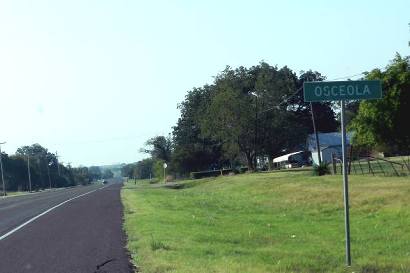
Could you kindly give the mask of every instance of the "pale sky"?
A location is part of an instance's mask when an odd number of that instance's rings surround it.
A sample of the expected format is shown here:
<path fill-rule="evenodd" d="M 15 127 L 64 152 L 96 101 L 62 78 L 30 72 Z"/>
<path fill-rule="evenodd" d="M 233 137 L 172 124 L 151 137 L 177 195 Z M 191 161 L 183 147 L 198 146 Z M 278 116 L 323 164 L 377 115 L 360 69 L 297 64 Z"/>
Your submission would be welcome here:
<path fill-rule="evenodd" d="M 84 0 L 42 1 L 0 0 L 0 141 L 8 141 L 2 148 L 11 155 L 21 146 L 39 143 L 53 152 L 58 150 L 62 161 L 78 165 L 98 165 L 125 162 L 134 162 L 147 156 L 138 152 L 149 137 L 170 133 L 179 116 L 177 104 L 182 101 L 188 90 L 212 82 L 214 76 L 227 66 L 252 66 L 263 60 L 272 65 L 287 66 L 296 72 L 311 69 L 319 71 L 330 79 L 357 74 L 377 67 L 384 68 L 396 53 L 410 55 L 408 44 L 410 37 L 410 1 L 284 1 L 124 1 L 88 1 Z"/>

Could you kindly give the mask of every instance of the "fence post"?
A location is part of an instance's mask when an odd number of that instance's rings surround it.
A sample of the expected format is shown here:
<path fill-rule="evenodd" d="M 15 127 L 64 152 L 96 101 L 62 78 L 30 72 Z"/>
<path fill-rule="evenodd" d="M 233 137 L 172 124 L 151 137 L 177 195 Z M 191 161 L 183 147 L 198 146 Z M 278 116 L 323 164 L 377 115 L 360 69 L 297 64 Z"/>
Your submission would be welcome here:
<path fill-rule="evenodd" d="M 360 157 L 358 161 L 358 162 L 360 169 L 362 173 L 363 176 L 364 174 L 364 172 L 362 167 L 360 163 Z"/>
<path fill-rule="evenodd" d="M 355 174 L 357 174 L 356 170 L 355 165 L 356 164 L 352 163 L 353 169 Z"/>
<path fill-rule="evenodd" d="M 400 176 L 396 169 L 395 170 L 394 165 L 391 161 L 390 163 L 394 171 L 397 176 Z"/>
<path fill-rule="evenodd" d="M 407 167 L 408 171 L 410 171 L 410 169 L 409 165 L 403 157 L 402 159 L 403 161 L 405 166 Z"/>
<path fill-rule="evenodd" d="M 334 175 L 337 174 L 336 164 L 335 161 L 335 157 L 334 153 L 331 154 L 332 158 L 332 162 L 333 172 Z"/>
<path fill-rule="evenodd" d="M 369 174 L 371 172 L 374 177 L 374 173 L 371 167 L 370 161 L 368 157 L 367 159 L 369 170 Z"/>
<path fill-rule="evenodd" d="M 384 176 L 385 175 L 386 175 L 378 159 L 376 157 L 376 161 L 379 166 L 379 167 L 382 171 Z"/>

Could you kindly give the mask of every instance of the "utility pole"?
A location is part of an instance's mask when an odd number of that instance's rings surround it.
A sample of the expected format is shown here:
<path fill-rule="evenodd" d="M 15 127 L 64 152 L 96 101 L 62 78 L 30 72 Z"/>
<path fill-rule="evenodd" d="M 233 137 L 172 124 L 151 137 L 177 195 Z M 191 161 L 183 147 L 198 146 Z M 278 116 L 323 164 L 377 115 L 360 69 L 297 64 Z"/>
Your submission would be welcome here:
<path fill-rule="evenodd" d="M 29 192 L 32 192 L 32 184 L 31 179 L 30 164 L 30 157 L 28 153 L 27 158 L 27 164 L 28 162 L 27 167 L 28 171 L 29 185 Z"/>
<path fill-rule="evenodd" d="M 47 171 L 48 173 L 49 187 L 51 191 L 51 180 L 50 176 L 49 165 L 47 161 Z"/>
<path fill-rule="evenodd" d="M 255 155 L 254 164 L 255 172 L 257 169 L 257 165 L 258 147 L 258 94 L 255 92 L 250 92 L 248 93 L 255 97 L 255 134 L 254 141 Z"/>
<path fill-rule="evenodd" d="M 310 103 L 310 106 L 312 119 L 313 127 L 316 141 L 316 145 L 318 154 L 318 161 L 320 166 L 322 162 L 321 159 L 321 153 L 319 140 L 318 133 L 316 129 L 315 118 L 313 109 L 313 105 L 311 101 Z"/>
<path fill-rule="evenodd" d="M 7 142 L 3 142 L 1 143 L 0 144 L 0 162 L 1 174 L 3 189 L 3 196 L 6 196 L 7 195 L 6 191 L 4 178 L 3 173 L 2 157 L 1 145 L 5 144 Z"/>
<path fill-rule="evenodd" d="M 257 159 L 258 153 L 259 144 L 258 137 L 258 96 L 256 93 L 256 109 L 255 114 L 256 118 L 255 125 L 255 171 L 257 171 L 258 167 L 258 157 Z"/>
<path fill-rule="evenodd" d="M 60 166 L 58 153 L 56 150 L 56 154 L 54 155 L 56 155 L 57 163 L 58 171 L 58 175 L 61 176 L 60 171 Z"/>

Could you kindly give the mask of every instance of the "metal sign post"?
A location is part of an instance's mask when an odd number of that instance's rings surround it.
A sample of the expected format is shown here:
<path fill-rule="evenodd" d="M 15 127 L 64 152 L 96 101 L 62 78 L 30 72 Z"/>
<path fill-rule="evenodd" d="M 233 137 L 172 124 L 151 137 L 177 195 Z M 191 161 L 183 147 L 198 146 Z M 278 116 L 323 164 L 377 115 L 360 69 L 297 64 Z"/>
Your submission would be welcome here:
<path fill-rule="evenodd" d="M 345 100 L 356 100 L 379 99 L 382 97 L 382 93 L 381 82 L 378 80 L 362 80 L 360 81 L 354 81 L 312 82 L 305 82 L 303 86 L 304 92 L 304 102 L 311 102 L 334 101 L 340 101 L 341 107 L 341 127 L 342 135 L 343 179 L 344 203 L 345 214 L 346 258 L 346 262 L 347 266 L 351 266 L 350 230 L 349 203 L 348 178 L 347 149 L 346 141 L 345 106 Z"/>
<path fill-rule="evenodd" d="M 345 122 L 345 104 L 344 100 L 341 100 L 341 120 L 342 142 L 342 147 L 343 175 L 344 197 L 345 220 L 345 232 L 346 242 L 345 240 L 346 248 L 346 264 L 351 267 L 351 261 L 350 238 L 350 228 L 349 205 L 349 199 L 348 184 L 347 161 L 346 133 Z"/>

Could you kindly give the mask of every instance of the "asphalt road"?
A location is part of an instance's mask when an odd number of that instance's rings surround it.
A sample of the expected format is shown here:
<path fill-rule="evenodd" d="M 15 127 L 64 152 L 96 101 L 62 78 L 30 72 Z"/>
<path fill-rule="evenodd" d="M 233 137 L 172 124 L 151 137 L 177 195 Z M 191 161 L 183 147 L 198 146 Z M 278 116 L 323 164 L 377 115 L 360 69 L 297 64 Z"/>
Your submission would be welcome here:
<path fill-rule="evenodd" d="M 96 185 L 66 189 L 23 196 L 0 199 L 0 238 L 11 231 L 10 235 L 0 240 L 0 273 L 126 273 L 133 272 L 125 246 L 126 242 L 125 235 L 122 229 L 122 205 L 120 199 L 121 182 L 105 185 Z M 59 206 L 24 226 L 14 232 L 15 228 L 47 210 L 73 198 L 74 199 Z"/>

